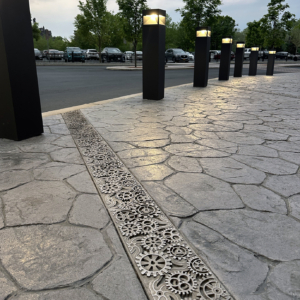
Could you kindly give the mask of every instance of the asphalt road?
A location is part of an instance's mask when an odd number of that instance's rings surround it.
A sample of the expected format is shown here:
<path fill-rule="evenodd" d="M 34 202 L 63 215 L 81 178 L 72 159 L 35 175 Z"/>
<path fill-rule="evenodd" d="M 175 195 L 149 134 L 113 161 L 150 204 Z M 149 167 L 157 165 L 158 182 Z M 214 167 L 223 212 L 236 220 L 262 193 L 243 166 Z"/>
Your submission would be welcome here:
<path fill-rule="evenodd" d="M 45 112 L 95 102 L 142 92 L 142 71 L 110 71 L 101 66 L 38 66 L 37 69 L 41 99 L 42 112 Z M 193 69 L 185 69 L 183 70 L 166 70 L 165 77 L 165 86 L 170 87 L 193 82 Z M 218 78 L 218 69 L 209 69 L 209 78 Z M 265 75 L 265 71 L 258 70 L 258 75 Z M 248 75 L 248 68 L 244 68 L 244 74 Z M 231 69 L 231 76 L 233 73 L 233 69 Z"/>

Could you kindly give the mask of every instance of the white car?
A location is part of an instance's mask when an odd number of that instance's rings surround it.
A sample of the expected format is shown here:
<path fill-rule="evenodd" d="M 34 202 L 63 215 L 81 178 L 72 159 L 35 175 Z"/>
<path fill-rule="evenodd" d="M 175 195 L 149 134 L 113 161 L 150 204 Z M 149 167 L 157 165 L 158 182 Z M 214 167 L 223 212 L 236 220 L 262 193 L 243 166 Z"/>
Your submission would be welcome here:
<path fill-rule="evenodd" d="M 127 60 L 131 60 L 134 53 L 133 51 L 125 51 L 124 53 L 126 61 Z"/>
<path fill-rule="evenodd" d="M 88 49 L 87 48 L 86 53 L 85 55 L 87 60 L 95 59 L 99 60 L 99 54 L 97 50 L 95 49 Z"/>
<path fill-rule="evenodd" d="M 188 52 L 185 53 L 188 55 L 189 61 L 194 61 L 194 55 Z"/>

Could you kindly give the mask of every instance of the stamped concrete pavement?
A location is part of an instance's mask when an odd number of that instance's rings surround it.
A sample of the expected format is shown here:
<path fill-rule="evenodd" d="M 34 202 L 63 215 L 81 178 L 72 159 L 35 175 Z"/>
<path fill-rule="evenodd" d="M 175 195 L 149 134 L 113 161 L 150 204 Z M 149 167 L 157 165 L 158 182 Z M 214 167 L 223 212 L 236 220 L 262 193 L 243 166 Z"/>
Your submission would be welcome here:
<path fill-rule="evenodd" d="M 114 227 L 82 159 L 65 124 L 61 115 L 44 118 L 45 133 L 41 136 L 18 142 L 0 139 L 0 300 L 82 300 L 147 299 L 140 283 L 129 261 Z"/>
<path fill-rule="evenodd" d="M 141 95 L 103 103 L 81 111 L 176 226 L 187 238 L 195 251 L 202 257 L 236 300 L 300 300 L 300 151 L 299 88 L 300 74 L 286 75 L 270 77 L 247 77 L 226 82 L 211 80 L 208 87 L 203 89 L 186 85 L 167 89 L 165 99 L 161 101 L 142 100 Z M 82 158 L 61 115 L 44 118 L 45 135 L 20 142 L 0 139 L 0 300 L 99 299 L 107 300 L 132 299 L 140 300 L 147 299 L 142 286 L 129 261 L 110 218 L 89 174 Z"/>
<path fill-rule="evenodd" d="M 247 300 L 273 300 L 300 299 L 300 177 L 299 173 L 300 157 L 300 111 L 299 74 L 285 75 L 270 77 L 246 77 L 239 79 L 235 78 L 225 82 L 211 79 L 207 88 L 194 88 L 190 85 L 167 89 L 165 99 L 161 101 L 153 101 L 143 100 L 140 95 L 81 110 L 82 112 L 177 226 L 185 235 L 236 299 Z"/>

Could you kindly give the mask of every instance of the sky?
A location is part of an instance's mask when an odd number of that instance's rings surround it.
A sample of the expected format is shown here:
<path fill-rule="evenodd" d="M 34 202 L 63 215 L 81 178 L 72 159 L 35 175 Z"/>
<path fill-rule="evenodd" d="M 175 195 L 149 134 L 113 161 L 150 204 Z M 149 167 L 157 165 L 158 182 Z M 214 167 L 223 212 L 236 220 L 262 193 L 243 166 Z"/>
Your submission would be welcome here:
<path fill-rule="evenodd" d="M 53 36 L 60 36 L 68 38 L 73 35 L 74 27 L 74 18 L 79 12 L 78 6 L 79 0 L 29 0 L 30 4 L 32 18 L 35 18 L 41 27 L 51 30 Z M 238 26 L 241 30 L 247 27 L 247 23 L 255 20 L 259 20 L 263 15 L 267 13 L 267 5 L 271 0 L 223 0 L 221 5 L 222 15 L 227 15 L 235 19 Z M 174 22 L 180 21 L 181 17 L 179 13 L 175 12 L 175 9 L 184 7 L 184 4 L 182 0 L 148 0 L 147 3 L 150 8 L 158 8 L 166 10 Z M 300 18 L 300 0 L 285 0 L 290 6 L 289 11 L 295 14 L 298 19 Z M 108 10 L 111 11 L 118 12 L 118 6 L 115 0 L 108 0 L 107 5 Z"/>

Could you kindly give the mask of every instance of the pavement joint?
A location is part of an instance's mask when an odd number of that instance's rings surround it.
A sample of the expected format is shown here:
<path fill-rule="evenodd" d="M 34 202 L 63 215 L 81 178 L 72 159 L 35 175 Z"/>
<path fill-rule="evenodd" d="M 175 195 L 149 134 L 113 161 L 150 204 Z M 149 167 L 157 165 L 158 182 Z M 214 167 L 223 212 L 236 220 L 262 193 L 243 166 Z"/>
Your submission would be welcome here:
<path fill-rule="evenodd" d="M 102 138 L 86 120 L 80 112 L 75 111 L 63 115 L 68 126 L 81 152 L 98 187 L 100 193 L 123 242 L 130 258 L 150 299 L 161 299 L 169 297 L 175 300 L 195 298 L 200 299 L 207 299 L 211 296 L 217 297 L 217 294 L 227 300 L 233 299 L 197 254 L 191 250 L 184 239 L 175 229 L 171 223 L 151 198 L 125 167 Z M 192 268 L 194 275 L 189 271 L 189 262 L 191 257 L 202 266 L 200 270 Z M 166 254 L 166 250 L 173 253 L 173 257 Z M 154 284 L 155 280 L 159 282 L 164 281 L 167 283 Z M 213 291 L 209 287 L 217 288 L 219 292 Z M 178 281 L 178 285 L 173 283 L 174 279 Z"/>

